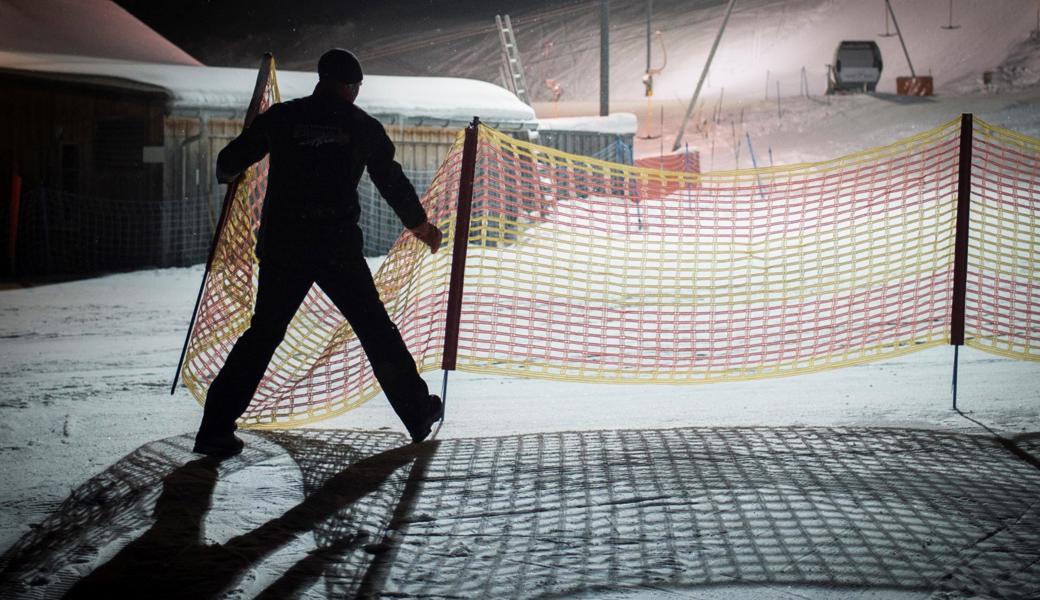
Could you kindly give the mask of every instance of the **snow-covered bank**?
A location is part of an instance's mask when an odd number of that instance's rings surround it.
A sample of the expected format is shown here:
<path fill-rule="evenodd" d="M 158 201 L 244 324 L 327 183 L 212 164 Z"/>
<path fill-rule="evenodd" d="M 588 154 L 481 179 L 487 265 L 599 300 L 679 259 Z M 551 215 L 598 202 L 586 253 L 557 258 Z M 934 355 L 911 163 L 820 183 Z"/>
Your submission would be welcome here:
<path fill-rule="evenodd" d="M 991 124 L 1040 138 L 1040 86 L 999 93 L 976 93 L 915 99 L 887 94 L 866 95 L 794 97 L 783 98 L 779 115 L 776 101 L 724 99 L 717 121 L 712 118 L 719 101 L 718 93 L 703 98 L 688 125 L 684 139 L 690 149 L 699 151 L 702 171 L 713 171 L 752 167 L 746 135 L 750 135 L 758 166 L 770 166 L 769 150 L 776 165 L 827 160 L 873 147 L 889 144 L 957 118 L 963 113 L 971 113 Z M 637 158 L 669 153 L 687 106 L 676 99 L 655 102 L 655 113 L 648 126 L 644 101 L 612 102 L 612 110 L 633 112 L 640 118 L 634 153 Z M 537 114 L 572 116 L 596 113 L 596 105 L 588 102 L 572 102 L 553 107 L 550 103 L 536 103 Z M 664 113 L 664 138 L 644 139 L 648 135 L 661 135 L 660 110 Z M 734 149 L 740 146 L 739 157 Z"/>
<path fill-rule="evenodd" d="M 0 406 L 1 505 L 0 547 L 6 548 L 58 505 L 73 488 L 145 443 L 194 430 L 201 412 L 196 402 L 181 387 L 172 398 L 167 392 L 202 269 L 197 267 L 128 273 L 33 288 L 0 291 L 0 376 L 5 384 Z M 597 385 L 510 379 L 460 373 L 451 375 L 444 438 L 606 429 L 705 426 L 869 426 L 934 428 L 967 432 L 983 430 L 950 409 L 951 349 L 944 346 L 884 362 L 790 378 L 695 386 Z M 1040 429 L 1040 364 L 1007 360 L 968 349 L 961 353 L 960 406 L 993 429 L 1011 434 Z M 358 409 L 315 426 L 324 429 L 363 429 L 397 431 L 402 429 L 387 403 L 378 397 Z M 434 390 L 440 390 L 441 374 L 425 374 Z"/>

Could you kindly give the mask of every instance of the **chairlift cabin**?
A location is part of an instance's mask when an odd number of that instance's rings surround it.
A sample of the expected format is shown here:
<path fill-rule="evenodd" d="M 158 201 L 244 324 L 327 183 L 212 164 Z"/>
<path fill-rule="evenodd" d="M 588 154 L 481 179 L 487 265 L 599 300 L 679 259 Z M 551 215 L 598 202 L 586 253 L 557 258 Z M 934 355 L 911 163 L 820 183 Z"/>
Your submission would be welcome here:
<path fill-rule="evenodd" d="M 881 75 L 883 64 L 880 50 L 875 41 L 842 41 L 836 50 L 834 60 L 829 69 L 827 93 L 874 92 Z"/>

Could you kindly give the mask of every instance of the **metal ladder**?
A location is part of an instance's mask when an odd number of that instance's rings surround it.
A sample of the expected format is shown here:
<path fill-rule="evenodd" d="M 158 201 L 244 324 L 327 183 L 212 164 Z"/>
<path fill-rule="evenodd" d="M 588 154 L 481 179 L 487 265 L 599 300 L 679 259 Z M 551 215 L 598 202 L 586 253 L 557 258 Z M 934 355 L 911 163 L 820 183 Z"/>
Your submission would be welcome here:
<path fill-rule="evenodd" d="M 527 92 L 527 87 L 523 69 L 513 29 L 511 23 L 509 15 L 496 15 L 496 24 L 502 48 L 502 54 L 503 62 L 502 75 L 508 89 L 514 93 L 524 104 L 530 104 Z"/>

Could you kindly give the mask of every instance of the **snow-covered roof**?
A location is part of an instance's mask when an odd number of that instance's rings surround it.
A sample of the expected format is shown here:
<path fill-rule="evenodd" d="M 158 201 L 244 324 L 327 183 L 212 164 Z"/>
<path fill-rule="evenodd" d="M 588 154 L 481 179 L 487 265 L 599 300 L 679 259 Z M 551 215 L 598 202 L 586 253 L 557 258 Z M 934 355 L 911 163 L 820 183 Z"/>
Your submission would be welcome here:
<path fill-rule="evenodd" d="M 200 66 L 200 62 L 110 0 L 0 0 L 0 48 L 11 51 L 93 56 L 117 59 Z"/>
<path fill-rule="evenodd" d="M 168 94 L 171 109 L 194 109 L 244 111 L 250 101 L 257 74 L 255 69 L 160 64 L 90 57 L 0 51 L 0 69 L 26 72 L 51 77 L 84 80 L 112 85 L 153 88 Z M 533 109 L 507 90 L 490 83 L 471 79 L 436 77 L 413 77 L 366 75 L 357 102 L 360 107 L 381 120 L 438 126 L 462 126 L 476 116 L 489 125 L 509 129 L 534 129 L 537 123 Z M 316 73 L 278 70 L 276 74 L 282 101 L 310 95 L 318 79 Z"/>
<path fill-rule="evenodd" d="M 620 113 L 612 113 L 608 116 L 586 116 L 539 119 L 538 124 L 539 131 L 564 131 L 591 132 L 624 135 L 636 133 L 638 123 L 636 115 L 625 112 Z"/>

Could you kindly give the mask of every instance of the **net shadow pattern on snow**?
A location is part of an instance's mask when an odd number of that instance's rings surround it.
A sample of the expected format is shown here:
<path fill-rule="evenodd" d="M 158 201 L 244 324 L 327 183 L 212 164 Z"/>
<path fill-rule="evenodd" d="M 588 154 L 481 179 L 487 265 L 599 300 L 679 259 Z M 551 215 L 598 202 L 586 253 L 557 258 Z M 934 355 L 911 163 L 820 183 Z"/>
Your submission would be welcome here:
<path fill-rule="evenodd" d="M 334 438 L 309 434 L 250 436 L 245 454 L 223 462 L 191 454 L 191 436 L 181 436 L 145 445 L 75 490 L 57 511 L 0 557 L 0 598 L 217 598 L 234 589 L 251 598 L 291 598 L 314 586 L 320 577 L 347 596 L 364 583 L 381 548 L 381 539 L 414 470 L 437 445 L 409 446 L 400 434 L 340 431 Z M 244 512 L 289 498 L 291 507 L 271 519 L 264 515 L 237 515 L 252 526 L 227 533 L 226 539 L 213 540 L 207 517 L 229 495 L 237 496 L 233 510 Z M 305 536 L 314 536 L 310 549 L 289 555 L 276 553 Z M 217 483 L 230 477 L 237 488 L 215 493 Z M 242 489 L 243 474 L 257 483 L 249 490 Z M 280 489 L 288 485 L 298 484 L 302 489 Z M 216 530 L 227 529 L 227 523 L 218 523 Z"/>
<path fill-rule="evenodd" d="M 1032 598 L 1040 591 L 1040 436 L 1033 434 L 1011 440 L 919 430 L 796 428 L 695 428 L 664 430 L 571 432 L 439 441 L 415 447 L 393 433 L 332 430 L 297 430 L 250 435 L 244 456 L 208 466 L 188 452 L 190 440 L 186 435 L 145 445 L 75 491 L 57 511 L 0 558 L 0 598 L 60 598 L 69 591 L 104 589 L 111 598 L 128 591 L 138 596 L 217 597 L 233 589 L 260 597 L 555 597 L 591 590 L 767 584 L 952 591 L 1001 598 Z M 214 481 L 250 472 L 274 495 L 291 493 L 299 502 L 282 515 L 239 532 L 220 544 L 202 543 L 192 524 L 204 510 Z M 276 546 L 309 535 L 314 548 L 258 567 Z M 275 468 L 293 470 L 296 478 L 276 477 Z M 299 489 L 277 490 L 288 481 Z"/>
<path fill-rule="evenodd" d="M 384 591 L 387 596 L 479 597 L 514 598 L 563 596 L 586 589 L 739 584 L 769 584 L 964 590 L 993 597 L 1024 598 L 1040 594 L 1040 470 L 1014 457 L 991 438 L 922 431 L 742 428 L 562 433 L 445 442 L 433 458 Z M 1035 439 L 1024 450 L 1035 457 L 1040 446 Z"/>
<path fill-rule="evenodd" d="M 51 515 L 20 539 L 0 557 L 0 598 L 38 598 L 59 597 L 82 576 L 83 565 L 89 564 L 102 549 L 129 539 L 151 523 L 156 502 L 161 493 L 163 481 L 183 463 L 191 459 L 191 437 L 185 435 L 153 442 L 139 448 L 74 490 Z M 242 461 L 259 462 L 270 456 L 270 448 L 249 447 L 243 452 Z M 219 473 L 226 476 L 230 471 L 224 466 Z"/>

